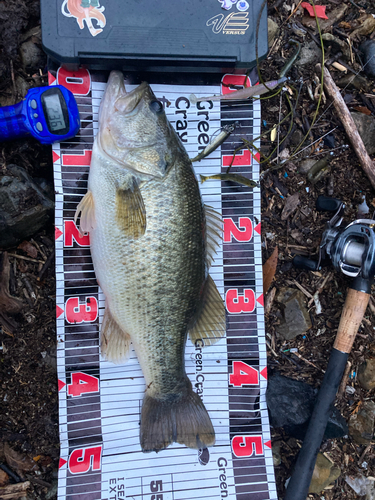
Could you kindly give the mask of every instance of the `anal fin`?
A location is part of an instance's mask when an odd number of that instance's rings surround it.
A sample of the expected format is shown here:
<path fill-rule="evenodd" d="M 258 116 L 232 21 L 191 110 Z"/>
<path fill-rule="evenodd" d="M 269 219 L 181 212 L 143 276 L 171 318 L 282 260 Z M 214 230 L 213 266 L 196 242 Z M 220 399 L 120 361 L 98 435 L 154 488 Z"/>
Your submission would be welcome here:
<path fill-rule="evenodd" d="M 216 343 L 219 339 L 225 335 L 226 329 L 226 316 L 224 303 L 218 290 L 212 278 L 208 275 L 205 285 L 202 297 L 202 307 L 193 326 L 189 330 L 189 335 L 193 345 L 199 339 L 203 340 L 204 345 L 211 345 Z"/>
<path fill-rule="evenodd" d="M 80 220 L 79 229 L 80 234 L 87 233 L 94 229 L 96 224 L 95 217 L 95 205 L 93 195 L 91 191 L 87 191 L 87 192 L 81 200 L 77 207 L 74 217 L 74 222 L 77 223 L 78 216 L 81 214 Z"/>
<path fill-rule="evenodd" d="M 108 306 L 106 306 L 100 333 L 101 354 L 109 361 L 116 363 L 121 363 L 126 361 L 130 357 L 131 345 L 131 339 L 128 333 L 121 329 L 110 313 Z"/>

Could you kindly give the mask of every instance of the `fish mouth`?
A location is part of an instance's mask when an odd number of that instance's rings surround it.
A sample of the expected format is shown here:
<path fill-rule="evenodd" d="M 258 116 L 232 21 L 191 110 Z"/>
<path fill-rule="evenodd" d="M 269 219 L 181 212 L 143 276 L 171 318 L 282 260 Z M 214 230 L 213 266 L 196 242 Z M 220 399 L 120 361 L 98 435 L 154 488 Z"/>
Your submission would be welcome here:
<path fill-rule="evenodd" d="M 128 115 L 134 111 L 141 100 L 148 87 L 147 83 L 143 82 L 130 92 L 127 92 L 124 81 L 124 76 L 122 72 L 118 71 L 112 71 L 109 76 L 105 90 L 101 101 L 99 113 L 99 123 L 105 123 L 108 116 L 115 111 L 119 111 L 124 114 Z"/>

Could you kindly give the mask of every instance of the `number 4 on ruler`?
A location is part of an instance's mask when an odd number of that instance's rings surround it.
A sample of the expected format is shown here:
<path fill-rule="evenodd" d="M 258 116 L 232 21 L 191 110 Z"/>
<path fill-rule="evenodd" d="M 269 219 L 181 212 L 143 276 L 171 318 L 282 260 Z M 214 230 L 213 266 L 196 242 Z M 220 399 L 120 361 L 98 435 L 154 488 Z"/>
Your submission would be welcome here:
<path fill-rule="evenodd" d="M 244 385 L 259 385 L 259 373 L 256 369 L 241 361 L 233 361 L 232 366 L 233 370 L 229 377 L 229 383 L 235 387 L 240 387 Z"/>
<path fill-rule="evenodd" d="M 84 394 L 95 392 L 99 392 L 99 378 L 86 374 L 82 372 L 75 372 L 71 374 L 71 378 L 72 382 L 68 386 L 68 395 L 75 397 Z"/>

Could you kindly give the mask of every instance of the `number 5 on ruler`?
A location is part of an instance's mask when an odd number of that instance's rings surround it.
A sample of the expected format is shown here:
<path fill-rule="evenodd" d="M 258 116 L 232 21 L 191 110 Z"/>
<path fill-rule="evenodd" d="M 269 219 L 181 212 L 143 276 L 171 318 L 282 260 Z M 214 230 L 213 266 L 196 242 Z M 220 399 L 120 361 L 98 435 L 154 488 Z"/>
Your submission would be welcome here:
<path fill-rule="evenodd" d="M 90 469 L 90 466 L 93 471 L 101 469 L 101 463 L 102 445 L 94 447 L 77 449 L 72 452 L 69 458 L 68 464 L 70 472 L 73 474 L 87 473 Z"/>

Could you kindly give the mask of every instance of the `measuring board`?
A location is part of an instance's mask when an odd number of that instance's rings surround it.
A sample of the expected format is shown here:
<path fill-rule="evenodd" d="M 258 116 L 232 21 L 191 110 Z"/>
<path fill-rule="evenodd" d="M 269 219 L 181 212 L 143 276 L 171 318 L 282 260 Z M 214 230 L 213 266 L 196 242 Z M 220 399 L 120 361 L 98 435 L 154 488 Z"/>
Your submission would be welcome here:
<path fill-rule="evenodd" d="M 100 358 L 99 329 L 104 313 L 104 297 L 97 284 L 90 255 L 89 235 L 81 236 L 73 220 L 77 204 L 86 192 L 92 145 L 98 128 L 98 109 L 108 75 L 81 70 L 73 74 L 59 67 L 57 73 L 49 72 L 49 84 L 63 84 L 75 94 L 81 117 L 81 131 L 74 139 L 53 146 L 54 175 L 56 198 L 56 266 L 57 350 L 59 389 L 59 417 L 61 448 L 58 490 L 58 500 L 130 499 L 135 500 L 249 499 L 256 500 L 277 499 L 265 394 L 267 374 L 263 302 L 260 224 L 260 189 L 212 179 L 200 185 L 203 201 L 223 215 L 223 241 L 210 270 L 227 309 L 227 334 L 216 345 L 204 347 L 199 340 L 193 345 L 188 338 L 186 348 L 186 370 L 194 389 L 201 397 L 212 420 L 216 435 L 216 444 L 211 448 L 196 451 L 175 443 L 159 453 L 142 453 L 139 441 L 140 412 L 145 388 L 143 375 L 134 352 L 126 363 L 116 365 Z M 206 101 L 193 105 L 189 99 L 190 95 L 205 96 L 231 91 L 220 84 L 208 86 L 151 84 L 156 97 L 163 102 L 168 118 L 178 133 L 191 158 L 206 146 L 213 133 L 225 125 L 238 121 L 237 129 L 220 148 L 194 166 L 196 174 L 210 175 L 225 172 L 233 157 L 233 150 L 242 144 L 241 138 L 253 139 L 260 136 L 260 102 L 218 102 Z M 245 148 L 236 155 L 231 171 L 258 180 L 259 166 L 257 159 Z M 225 75 L 222 82 L 242 84 L 245 76 Z M 128 90 L 135 88 L 134 82 L 125 82 Z"/>

